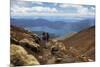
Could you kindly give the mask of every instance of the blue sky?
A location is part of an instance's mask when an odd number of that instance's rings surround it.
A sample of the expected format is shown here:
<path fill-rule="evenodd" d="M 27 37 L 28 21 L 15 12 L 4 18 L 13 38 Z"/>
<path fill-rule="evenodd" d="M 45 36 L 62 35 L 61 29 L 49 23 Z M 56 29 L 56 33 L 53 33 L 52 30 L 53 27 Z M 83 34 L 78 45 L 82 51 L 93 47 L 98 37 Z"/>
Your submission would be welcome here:
<path fill-rule="evenodd" d="M 24 17 L 31 18 L 41 18 L 42 17 L 47 18 L 52 17 L 59 18 L 57 17 L 66 18 L 81 18 L 94 17 L 95 15 L 95 6 L 93 5 L 78 5 L 72 4 L 58 3 L 53 3 L 41 2 L 27 1 L 28 2 L 25 1 L 11 0 L 11 17 L 20 18 L 26 18 Z"/>

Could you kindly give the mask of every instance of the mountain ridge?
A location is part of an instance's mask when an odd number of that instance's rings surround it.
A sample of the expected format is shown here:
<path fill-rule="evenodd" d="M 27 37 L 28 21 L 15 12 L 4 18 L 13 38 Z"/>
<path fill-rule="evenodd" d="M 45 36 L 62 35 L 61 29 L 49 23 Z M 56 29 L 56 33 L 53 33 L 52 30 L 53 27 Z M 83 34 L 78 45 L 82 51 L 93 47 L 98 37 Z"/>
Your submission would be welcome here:
<path fill-rule="evenodd" d="M 78 32 L 82 30 L 90 27 L 95 25 L 94 21 L 95 23 L 95 19 L 87 19 L 76 22 L 63 21 L 59 20 L 61 21 L 54 21 L 54 22 L 44 19 L 40 19 L 42 18 L 38 19 L 34 19 L 36 20 L 32 19 L 11 19 L 11 24 L 16 26 L 25 28 L 26 30 L 33 31 L 37 31 L 35 30 L 39 31 L 37 30 L 42 31 L 43 31 L 51 33 L 54 33 L 56 35 L 57 33 L 59 36 L 64 35 L 70 32 Z M 60 33 L 61 33 L 63 34 L 58 34 Z M 44 29 L 39 29 L 42 28 Z"/>

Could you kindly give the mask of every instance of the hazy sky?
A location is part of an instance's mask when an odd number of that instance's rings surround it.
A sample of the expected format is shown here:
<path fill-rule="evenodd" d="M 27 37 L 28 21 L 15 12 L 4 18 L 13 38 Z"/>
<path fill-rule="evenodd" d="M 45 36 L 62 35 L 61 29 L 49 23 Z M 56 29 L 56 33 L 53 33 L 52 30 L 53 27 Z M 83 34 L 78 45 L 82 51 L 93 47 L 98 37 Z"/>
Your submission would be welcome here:
<path fill-rule="evenodd" d="M 81 18 L 86 17 L 94 17 L 95 15 L 95 6 L 91 5 L 78 5 L 70 4 L 58 3 L 54 3 L 40 2 L 35 2 L 29 1 L 31 2 L 27 1 L 28 2 L 25 1 L 11 0 L 11 17 L 16 17 L 16 18 L 21 17 L 25 18 L 23 17 L 30 17 L 31 19 L 31 17 L 35 18 L 39 17 L 37 18 L 42 17 L 59 17 L 57 16 L 65 18 L 71 17 L 75 18 L 74 17 L 80 18 L 83 17 Z"/>

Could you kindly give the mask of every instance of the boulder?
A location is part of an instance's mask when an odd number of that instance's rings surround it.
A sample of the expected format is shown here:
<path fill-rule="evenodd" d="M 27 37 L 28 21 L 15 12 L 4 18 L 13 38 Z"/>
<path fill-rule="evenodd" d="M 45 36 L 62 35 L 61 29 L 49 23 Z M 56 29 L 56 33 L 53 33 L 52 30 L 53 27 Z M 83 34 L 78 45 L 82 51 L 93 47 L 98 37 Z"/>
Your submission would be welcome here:
<path fill-rule="evenodd" d="M 26 48 L 30 49 L 35 52 L 39 51 L 40 47 L 40 45 L 36 43 L 31 40 L 25 38 L 19 41 L 20 45 L 24 46 Z"/>
<path fill-rule="evenodd" d="M 77 61 L 76 58 L 66 55 L 65 55 L 62 60 L 61 62 L 64 63 L 73 63 Z"/>
<path fill-rule="evenodd" d="M 35 41 L 36 43 L 40 44 L 41 42 L 41 41 L 40 37 L 36 34 L 31 34 L 31 36 Z"/>
<path fill-rule="evenodd" d="M 11 37 L 10 40 L 11 43 L 15 44 L 19 44 L 18 40 L 13 37 Z"/>
<path fill-rule="evenodd" d="M 18 45 L 12 44 L 10 47 L 11 50 L 10 51 L 11 55 L 10 53 L 11 59 L 11 63 L 16 66 L 20 66 L 29 65 L 35 65 L 40 64 L 38 61 L 33 55 L 29 54 L 28 53 L 24 48 Z"/>

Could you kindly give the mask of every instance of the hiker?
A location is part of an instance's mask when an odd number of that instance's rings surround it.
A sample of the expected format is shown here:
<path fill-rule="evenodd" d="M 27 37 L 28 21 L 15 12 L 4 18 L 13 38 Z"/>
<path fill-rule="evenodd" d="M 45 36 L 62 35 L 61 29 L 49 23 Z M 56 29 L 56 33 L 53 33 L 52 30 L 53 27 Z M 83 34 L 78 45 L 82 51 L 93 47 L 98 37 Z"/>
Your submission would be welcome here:
<path fill-rule="evenodd" d="M 49 34 L 47 32 L 43 32 L 42 35 L 42 41 L 46 48 L 47 43 L 49 40 Z"/>

